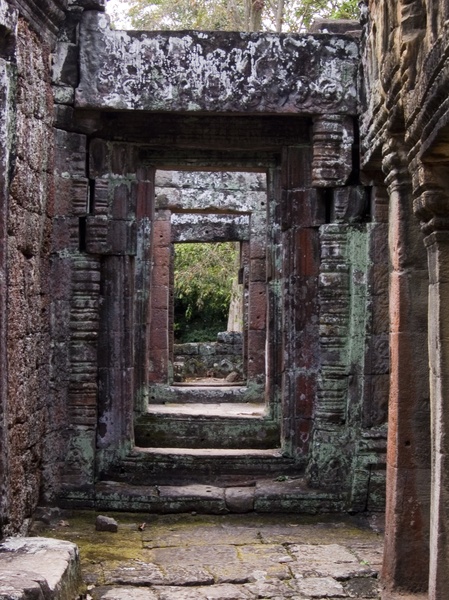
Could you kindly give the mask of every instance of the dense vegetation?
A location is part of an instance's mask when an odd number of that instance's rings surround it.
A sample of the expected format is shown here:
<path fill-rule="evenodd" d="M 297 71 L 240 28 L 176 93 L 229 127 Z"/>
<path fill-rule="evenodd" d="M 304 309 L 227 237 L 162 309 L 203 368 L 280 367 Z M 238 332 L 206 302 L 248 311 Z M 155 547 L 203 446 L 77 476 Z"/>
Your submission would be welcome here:
<path fill-rule="evenodd" d="M 175 338 L 178 342 L 201 341 L 215 341 L 218 331 L 226 331 L 233 281 L 237 276 L 237 269 L 236 264 L 238 249 L 235 243 L 181 243 L 175 245 L 174 275 Z"/>
<path fill-rule="evenodd" d="M 133 27 L 137 29 L 170 30 L 195 29 L 204 30 L 265 31 L 287 31 L 298 32 L 305 31 L 314 19 L 322 17 L 359 19 L 358 0 L 163 0 L 126 0 L 121 4 L 125 4 Z"/>

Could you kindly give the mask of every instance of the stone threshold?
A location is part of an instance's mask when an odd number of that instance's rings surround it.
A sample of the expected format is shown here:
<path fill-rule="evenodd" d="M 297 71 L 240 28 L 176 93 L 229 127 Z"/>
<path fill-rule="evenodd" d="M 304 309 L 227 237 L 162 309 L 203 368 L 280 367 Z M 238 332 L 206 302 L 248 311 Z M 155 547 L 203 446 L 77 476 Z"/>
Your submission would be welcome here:
<path fill-rule="evenodd" d="M 154 404 L 169 403 L 201 403 L 205 404 L 242 402 L 263 403 L 265 399 L 265 391 L 263 385 L 231 385 L 221 386 L 176 384 L 172 385 L 160 384 L 156 384 L 150 387 L 148 395 L 148 401 L 150 405 Z"/>
<path fill-rule="evenodd" d="M 78 597 L 82 583 L 78 547 L 72 542 L 40 537 L 15 537 L 6 539 L 0 546 L 0 598 L 19 600 L 37 599 L 42 600 L 72 600 Z"/>
<path fill-rule="evenodd" d="M 253 480 L 249 485 L 219 486 L 198 484 L 173 486 L 156 485 L 150 486 L 137 486 L 115 481 L 102 481 L 95 486 L 95 510 L 110 510 L 160 513 L 183 513 L 216 514 L 256 512 L 263 513 L 282 513 L 315 514 L 319 512 L 342 512 L 344 508 L 344 499 L 342 495 L 324 491 L 310 489 L 302 478 L 286 477 L 282 480 L 264 479 Z"/>
<path fill-rule="evenodd" d="M 177 403 L 152 404 L 148 406 L 147 413 L 157 415 L 171 415 L 179 418 L 186 417 L 202 417 L 206 418 L 210 417 L 229 418 L 229 419 L 242 417 L 247 418 L 261 418 L 266 416 L 267 409 L 265 403 L 231 403 L 191 403 L 187 404 Z"/>
<path fill-rule="evenodd" d="M 226 449 L 204 448 L 180 448 L 174 447 L 172 448 L 135 448 L 130 456 L 138 457 L 143 455 L 152 456 L 162 455 L 171 456 L 175 455 L 182 456 L 228 458 L 249 458 L 251 457 L 263 459 L 271 458 L 284 459 L 283 455 L 280 449 L 276 448 L 272 449 Z"/>

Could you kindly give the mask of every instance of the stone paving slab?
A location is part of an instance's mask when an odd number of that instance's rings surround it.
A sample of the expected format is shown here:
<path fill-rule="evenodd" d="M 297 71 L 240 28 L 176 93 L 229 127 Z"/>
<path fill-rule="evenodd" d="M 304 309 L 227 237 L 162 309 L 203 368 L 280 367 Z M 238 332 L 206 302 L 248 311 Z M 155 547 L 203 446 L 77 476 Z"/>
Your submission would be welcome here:
<path fill-rule="evenodd" d="M 338 544 L 328 544 L 326 545 L 289 545 L 289 552 L 295 557 L 296 561 L 292 563 L 291 568 L 295 576 L 331 577 L 335 579 L 348 579 L 352 577 L 371 576 L 376 574 L 376 571 L 369 566 L 365 560 L 361 561 L 352 553 L 344 547 Z"/>

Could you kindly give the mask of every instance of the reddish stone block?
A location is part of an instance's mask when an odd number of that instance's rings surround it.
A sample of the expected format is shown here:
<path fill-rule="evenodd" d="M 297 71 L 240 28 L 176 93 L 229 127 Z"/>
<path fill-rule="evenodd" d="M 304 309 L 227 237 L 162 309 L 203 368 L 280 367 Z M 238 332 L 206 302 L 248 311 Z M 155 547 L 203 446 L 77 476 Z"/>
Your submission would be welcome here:
<path fill-rule="evenodd" d="M 158 309 L 155 308 L 151 310 L 151 332 L 156 329 L 163 330 L 165 329 L 168 333 L 168 310 L 165 308 Z"/>
<path fill-rule="evenodd" d="M 111 220 L 108 227 L 106 252 L 109 254 L 120 255 L 133 255 L 137 252 L 136 245 L 136 236 L 135 223 L 130 220 Z"/>
<path fill-rule="evenodd" d="M 150 333 L 150 344 L 152 356 L 156 354 L 156 350 L 168 350 L 168 333 L 167 328 L 159 329 L 151 328 Z"/>
<path fill-rule="evenodd" d="M 297 454 L 299 455 L 303 454 L 307 454 L 309 447 L 311 439 L 312 428 L 313 422 L 311 419 L 299 418 L 300 419 L 295 419 L 294 424 L 295 429 L 294 436 L 296 440 Z"/>
<path fill-rule="evenodd" d="M 306 190 L 297 190 L 288 192 L 286 200 L 290 207 L 290 215 L 291 221 L 290 226 L 303 227 L 315 227 L 325 222 L 325 215 L 324 204 L 317 189 L 308 189 Z"/>
<path fill-rule="evenodd" d="M 252 261 L 252 259 L 266 259 L 266 242 L 265 238 L 252 236 L 249 245 L 249 257 Z"/>
<path fill-rule="evenodd" d="M 430 508 L 429 492 L 430 488 L 430 469 L 410 469 L 402 468 L 398 469 L 389 464 L 387 468 L 387 479 L 388 483 L 385 520 L 386 528 L 382 577 L 386 588 L 403 589 L 413 592 L 427 592 L 428 578 L 429 543 L 428 539 Z"/>
<path fill-rule="evenodd" d="M 306 188 L 311 186 L 311 166 L 312 154 L 310 146 L 304 146 L 300 147 L 294 146 L 285 148 L 282 155 L 282 188 L 287 189 Z"/>
<path fill-rule="evenodd" d="M 170 282 L 170 270 L 168 266 L 160 266 L 154 263 L 151 273 L 151 277 L 152 285 L 169 286 Z"/>
<path fill-rule="evenodd" d="M 266 260 L 262 259 L 254 259 L 250 261 L 250 282 L 266 282 Z"/>
<path fill-rule="evenodd" d="M 169 247 L 171 242 L 171 222 L 168 220 L 156 220 L 153 224 L 153 243 L 155 250 L 159 248 Z"/>
<path fill-rule="evenodd" d="M 295 274 L 305 276 L 318 276 L 319 272 L 320 262 L 319 233 L 315 228 L 301 228 L 296 232 L 294 237 L 296 262 L 297 269 Z"/>
<path fill-rule="evenodd" d="M 295 386 L 296 407 L 295 414 L 302 419 L 310 419 L 313 415 L 316 398 L 317 384 L 317 378 L 315 373 L 302 373 L 296 377 Z"/>
<path fill-rule="evenodd" d="M 390 466 L 411 468 L 416 467 L 428 467 L 430 452 L 430 420 L 427 338 L 426 334 L 402 333 L 392 333 L 390 337 L 390 387 L 389 410 L 389 432 L 387 461 Z M 416 348 L 420 348 L 420 353 L 416 352 Z"/>
<path fill-rule="evenodd" d="M 89 178 L 96 178 L 110 173 L 110 147 L 107 142 L 98 138 L 95 138 L 89 142 Z"/>
<path fill-rule="evenodd" d="M 120 183 L 114 187 L 113 194 L 112 204 L 112 208 L 111 213 L 113 218 L 118 219 L 126 219 L 129 215 L 128 210 L 128 202 L 130 190 L 129 189 L 129 185 L 126 183 Z"/>
<path fill-rule="evenodd" d="M 266 332 L 262 331 L 250 330 L 248 333 L 248 348 L 247 371 L 248 378 L 251 379 L 257 376 L 265 373 L 265 356 L 266 352 L 265 348 L 266 342 Z"/>
<path fill-rule="evenodd" d="M 427 317 L 428 293 L 427 295 L 428 283 L 427 271 L 422 271 L 411 270 L 402 272 L 392 272 L 390 276 L 390 321 L 391 331 L 396 332 L 405 332 L 409 331 L 426 333 L 428 328 Z"/>
<path fill-rule="evenodd" d="M 264 330 L 266 327 L 267 295 L 266 284 L 255 282 L 250 284 L 249 289 L 249 330 Z"/>
<path fill-rule="evenodd" d="M 163 308 L 167 309 L 169 305 L 169 290 L 168 286 L 158 285 L 152 285 L 150 292 L 150 298 L 151 306 L 155 309 L 163 309 Z"/>
<path fill-rule="evenodd" d="M 290 200 L 289 191 L 287 190 L 281 190 L 280 207 L 280 217 L 281 227 L 282 231 L 287 231 L 293 226 L 292 208 Z"/>
<path fill-rule="evenodd" d="M 73 176 L 86 177 L 86 136 L 81 134 L 55 129 L 55 145 L 56 149 L 55 156 L 55 166 L 56 172 L 60 174 L 65 173 L 69 173 Z M 90 153 L 92 149 L 92 142 L 90 148 Z"/>
<path fill-rule="evenodd" d="M 50 272 L 50 284 L 49 291 L 53 299 L 70 299 L 72 290 L 71 273 L 72 275 L 72 260 L 68 258 L 53 257 L 51 261 Z"/>
<path fill-rule="evenodd" d="M 56 252 L 68 249 L 75 249 L 78 245 L 72 246 L 71 224 L 72 225 L 69 218 L 61 217 L 57 217 L 53 219 L 52 238 L 52 250 Z"/>
<path fill-rule="evenodd" d="M 72 184 L 72 179 L 55 175 L 54 180 L 55 184 L 54 193 L 55 193 L 54 198 L 53 210 L 48 214 L 51 216 L 66 215 L 70 213 L 71 206 Z M 86 195 L 86 201 L 87 199 L 87 193 Z"/>
<path fill-rule="evenodd" d="M 169 246 L 163 246 L 161 247 L 155 247 L 153 253 L 153 260 L 155 268 L 160 269 L 164 268 L 168 271 L 171 264 L 171 250 Z M 163 283 L 157 279 L 155 283 Z"/>
<path fill-rule="evenodd" d="M 122 175 L 135 174 L 137 167 L 137 159 L 138 149 L 135 145 L 115 143 L 111 145 L 110 156 L 111 173 L 118 175 Z"/>
<path fill-rule="evenodd" d="M 151 181 L 140 181 L 139 179 L 137 186 L 136 218 L 141 219 L 145 217 L 153 218 L 154 212 L 154 183 Z"/>

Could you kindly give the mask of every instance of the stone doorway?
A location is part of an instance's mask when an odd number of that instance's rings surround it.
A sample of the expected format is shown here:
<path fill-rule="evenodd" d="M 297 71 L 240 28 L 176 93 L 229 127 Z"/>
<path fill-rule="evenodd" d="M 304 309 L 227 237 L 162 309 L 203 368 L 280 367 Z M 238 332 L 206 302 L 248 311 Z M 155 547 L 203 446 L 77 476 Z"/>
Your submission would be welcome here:
<path fill-rule="evenodd" d="M 280 297 L 274 294 L 273 279 L 267 265 L 271 265 L 276 225 L 273 207 L 267 197 L 276 198 L 274 178 L 261 171 L 225 170 L 221 169 L 205 170 L 199 164 L 197 169 L 170 170 L 157 168 L 155 174 L 155 203 L 149 309 L 150 313 L 149 337 L 157 342 L 149 344 L 149 385 L 148 404 L 135 424 L 135 439 L 138 447 L 211 448 L 276 448 L 280 446 L 280 427 L 275 406 L 276 400 L 268 381 L 268 374 L 278 348 L 273 342 L 280 337 L 279 325 Z M 242 333 L 221 331 L 216 342 L 207 344 L 174 344 L 174 252 L 176 245 L 186 243 L 211 243 L 237 242 L 240 246 L 238 271 L 241 279 L 243 320 Z M 181 359 L 188 365 L 204 362 L 205 368 L 199 367 L 201 383 L 179 377 Z M 238 375 L 233 386 L 223 378 L 208 376 L 208 369 L 219 368 L 227 362 L 238 366 L 228 369 Z M 165 289 L 165 304 L 161 300 L 161 287 Z M 241 367 L 235 356 L 240 352 Z"/>

